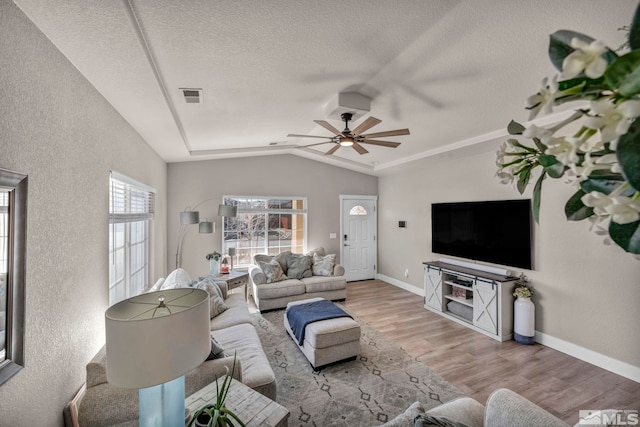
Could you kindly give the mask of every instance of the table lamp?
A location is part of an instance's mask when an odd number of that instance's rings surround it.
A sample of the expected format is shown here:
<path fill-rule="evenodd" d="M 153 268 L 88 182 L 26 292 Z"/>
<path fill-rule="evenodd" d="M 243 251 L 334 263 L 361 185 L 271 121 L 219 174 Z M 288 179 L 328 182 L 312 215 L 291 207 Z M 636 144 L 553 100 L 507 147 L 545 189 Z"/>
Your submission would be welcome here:
<path fill-rule="evenodd" d="M 184 374 L 197 367 L 205 360 L 211 349 L 208 292 L 199 289 L 179 288 L 139 295 L 120 302 L 108 308 L 105 313 L 106 323 L 106 360 L 108 382 L 118 387 L 139 389 L 139 426 L 144 427 L 174 427 L 185 423 L 185 403 Z"/>

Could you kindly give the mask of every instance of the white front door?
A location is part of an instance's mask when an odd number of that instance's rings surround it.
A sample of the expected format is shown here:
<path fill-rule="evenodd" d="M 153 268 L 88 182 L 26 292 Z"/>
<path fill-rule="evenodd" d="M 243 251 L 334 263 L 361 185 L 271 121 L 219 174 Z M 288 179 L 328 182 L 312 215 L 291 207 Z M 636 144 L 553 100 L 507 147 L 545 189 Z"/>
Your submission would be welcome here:
<path fill-rule="evenodd" d="M 377 223 L 376 214 L 377 196 L 341 196 L 341 241 L 342 245 L 341 262 L 345 269 L 345 277 L 347 281 L 374 279 L 376 272 L 376 245 Z"/>

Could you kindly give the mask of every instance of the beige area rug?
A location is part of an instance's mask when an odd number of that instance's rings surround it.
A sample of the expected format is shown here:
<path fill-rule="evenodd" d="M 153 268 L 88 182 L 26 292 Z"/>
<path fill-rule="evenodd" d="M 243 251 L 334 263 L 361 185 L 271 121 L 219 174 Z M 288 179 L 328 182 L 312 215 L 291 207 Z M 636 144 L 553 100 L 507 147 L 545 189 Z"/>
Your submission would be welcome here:
<path fill-rule="evenodd" d="M 256 315 L 254 322 L 264 349 L 277 378 L 277 401 L 290 410 L 289 426 L 376 426 L 388 421 L 404 411 L 413 402 L 420 401 L 426 410 L 463 395 L 456 388 L 370 326 L 357 319 L 361 326 L 360 353 L 356 360 L 338 363 L 317 371 L 312 368 L 303 354 L 286 332 L 283 325 L 284 309 Z"/>

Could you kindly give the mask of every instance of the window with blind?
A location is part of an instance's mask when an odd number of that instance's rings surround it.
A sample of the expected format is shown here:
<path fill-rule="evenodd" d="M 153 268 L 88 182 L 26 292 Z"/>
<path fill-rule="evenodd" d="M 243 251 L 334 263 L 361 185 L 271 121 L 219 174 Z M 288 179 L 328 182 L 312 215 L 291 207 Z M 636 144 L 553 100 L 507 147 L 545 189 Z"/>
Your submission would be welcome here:
<path fill-rule="evenodd" d="M 150 222 L 153 218 L 154 212 L 155 190 L 130 178 L 112 171 L 110 175 L 109 198 L 109 299 L 110 305 L 140 293 L 149 286 Z"/>
<path fill-rule="evenodd" d="M 291 251 L 295 253 L 303 253 L 306 249 L 307 217 L 307 198 L 296 197 L 224 196 L 223 204 L 237 206 L 237 217 L 224 217 L 223 226 L 223 252 L 228 254 L 228 248 L 236 248 L 236 257 L 233 264 L 239 267 L 251 265 L 255 254 L 277 254 L 284 251 Z"/>

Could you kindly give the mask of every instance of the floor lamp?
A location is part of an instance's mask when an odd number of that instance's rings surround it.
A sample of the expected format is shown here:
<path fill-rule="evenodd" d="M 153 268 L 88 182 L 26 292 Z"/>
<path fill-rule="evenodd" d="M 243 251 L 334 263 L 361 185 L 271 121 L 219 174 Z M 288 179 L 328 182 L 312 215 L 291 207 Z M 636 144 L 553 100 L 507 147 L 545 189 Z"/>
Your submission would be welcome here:
<path fill-rule="evenodd" d="M 185 425 L 185 403 L 184 374 L 200 365 L 211 351 L 208 293 L 200 289 L 188 288 L 179 288 L 144 294 L 119 302 L 106 310 L 106 350 L 107 382 L 119 387 L 139 389 L 139 426 L 144 427 L 173 427 Z"/>

